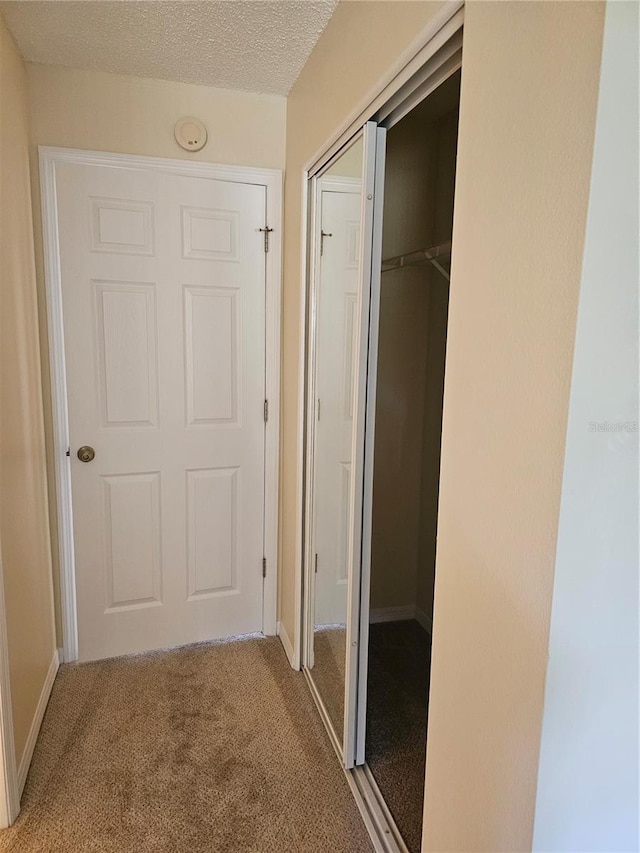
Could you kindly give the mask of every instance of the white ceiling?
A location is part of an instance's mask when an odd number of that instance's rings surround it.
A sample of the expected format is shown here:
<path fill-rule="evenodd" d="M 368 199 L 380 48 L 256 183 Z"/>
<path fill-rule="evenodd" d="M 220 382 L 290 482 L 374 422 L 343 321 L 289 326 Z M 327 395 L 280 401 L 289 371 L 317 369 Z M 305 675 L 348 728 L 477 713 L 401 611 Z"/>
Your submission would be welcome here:
<path fill-rule="evenodd" d="M 0 3 L 0 10 L 25 60 L 35 62 L 281 95 L 288 93 L 337 6 L 336 0 L 178 0 L 27 0 L 6 0 Z"/>

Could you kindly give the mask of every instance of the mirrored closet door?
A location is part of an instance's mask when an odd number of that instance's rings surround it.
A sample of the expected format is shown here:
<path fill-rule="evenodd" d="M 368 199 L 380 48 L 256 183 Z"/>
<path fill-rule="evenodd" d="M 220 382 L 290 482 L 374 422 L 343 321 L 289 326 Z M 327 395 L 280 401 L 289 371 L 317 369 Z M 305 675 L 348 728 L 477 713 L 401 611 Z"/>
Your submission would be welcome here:
<path fill-rule="evenodd" d="M 309 262 L 311 286 L 309 295 L 307 396 L 306 613 L 304 656 L 305 669 L 335 745 L 347 767 L 353 766 L 355 729 L 358 652 L 359 552 L 361 535 L 362 483 L 365 384 L 359 380 L 362 368 L 366 368 L 376 147 L 377 127 L 371 122 L 310 181 L 310 218 L 313 230 Z"/>
<path fill-rule="evenodd" d="M 379 850 L 419 852 L 421 846 L 429 698 L 439 481 L 460 89 L 461 32 L 442 48 L 446 55 L 406 103 L 396 103 L 379 125 L 371 122 L 310 178 L 306 403 L 304 670 L 333 744 L 379 831 Z"/>

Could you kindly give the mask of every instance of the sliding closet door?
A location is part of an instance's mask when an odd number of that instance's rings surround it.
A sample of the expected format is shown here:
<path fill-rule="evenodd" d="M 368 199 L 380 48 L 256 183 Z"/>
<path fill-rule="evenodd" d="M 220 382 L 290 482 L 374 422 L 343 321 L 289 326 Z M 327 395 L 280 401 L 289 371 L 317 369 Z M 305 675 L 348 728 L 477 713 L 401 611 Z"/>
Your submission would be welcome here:
<path fill-rule="evenodd" d="M 307 457 L 305 587 L 306 609 L 304 667 L 328 728 L 347 768 L 355 765 L 358 692 L 364 454 L 372 260 L 374 252 L 374 229 L 378 205 L 376 194 L 382 162 L 384 132 L 369 122 L 359 135 L 311 179 L 311 235 L 308 368 L 307 377 Z"/>
<path fill-rule="evenodd" d="M 366 718 L 367 664 L 367 641 L 368 637 L 371 534 L 367 513 L 370 509 L 373 472 L 373 465 L 369 463 L 368 454 L 373 460 L 373 437 L 368 436 L 375 423 L 375 392 L 382 243 L 386 130 L 370 122 L 365 129 L 365 168 L 369 182 L 367 218 L 365 223 L 367 239 L 362 251 L 367 260 L 363 265 L 357 341 L 357 366 L 355 380 L 356 394 L 352 453 L 355 488 L 353 498 L 351 528 L 351 556 L 353 567 L 350 577 L 348 630 L 347 685 L 345 709 L 345 768 L 364 763 L 364 734 Z M 361 738 L 363 746 L 359 748 Z"/>

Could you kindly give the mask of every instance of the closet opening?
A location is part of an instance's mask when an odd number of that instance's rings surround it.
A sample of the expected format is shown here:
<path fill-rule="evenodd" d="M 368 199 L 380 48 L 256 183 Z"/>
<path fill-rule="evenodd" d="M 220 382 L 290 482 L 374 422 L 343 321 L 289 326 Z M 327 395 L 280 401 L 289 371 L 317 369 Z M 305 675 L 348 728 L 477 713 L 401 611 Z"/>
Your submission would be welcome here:
<path fill-rule="evenodd" d="M 308 172 L 307 257 L 305 304 L 304 470 L 301 521 L 301 665 L 320 714 L 376 848 L 384 853 L 419 853 L 422 842 L 441 439 L 462 53 L 462 15 L 459 9 L 436 34 L 422 66 L 407 80 L 402 80 L 370 119 L 313 164 Z"/>
<path fill-rule="evenodd" d="M 382 231 L 382 257 L 375 392 L 372 489 L 365 761 L 409 851 L 417 853 L 421 848 L 430 670 L 441 435 L 460 85 L 459 69 L 387 132 Z"/>

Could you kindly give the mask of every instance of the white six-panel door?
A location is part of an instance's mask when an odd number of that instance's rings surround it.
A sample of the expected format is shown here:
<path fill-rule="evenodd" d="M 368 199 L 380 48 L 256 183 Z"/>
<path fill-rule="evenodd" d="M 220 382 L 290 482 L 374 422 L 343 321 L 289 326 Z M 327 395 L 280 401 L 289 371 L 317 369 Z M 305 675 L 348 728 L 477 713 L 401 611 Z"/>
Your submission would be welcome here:
<path fill-rule="evenodd" d="M 319 264 L 319 282 L 317 302 L 317 333 L 315 463 L 315 522 L 314 527 L 315 557 L 315 625 L 345 624 L 347 616 L 347 597 L 352 436 L 353 422 L 354 343 L 359 281 L 358 277 L 362 180 L 325 177 L 321 179 L 320 216 L 322 251 Z"/>
<path fill-rule="evenodd" d="M 56 172 L 57 204 L 69 423 L 79 659 L 86 660 L 262 630 L 263 592 L 265 437 L 265 254 L 264 250 L 265 186 L 159 172 L 62 162 Z M 84 463 L 75 454 L 83 444 L 95 448 L 95 460 Z"/>

